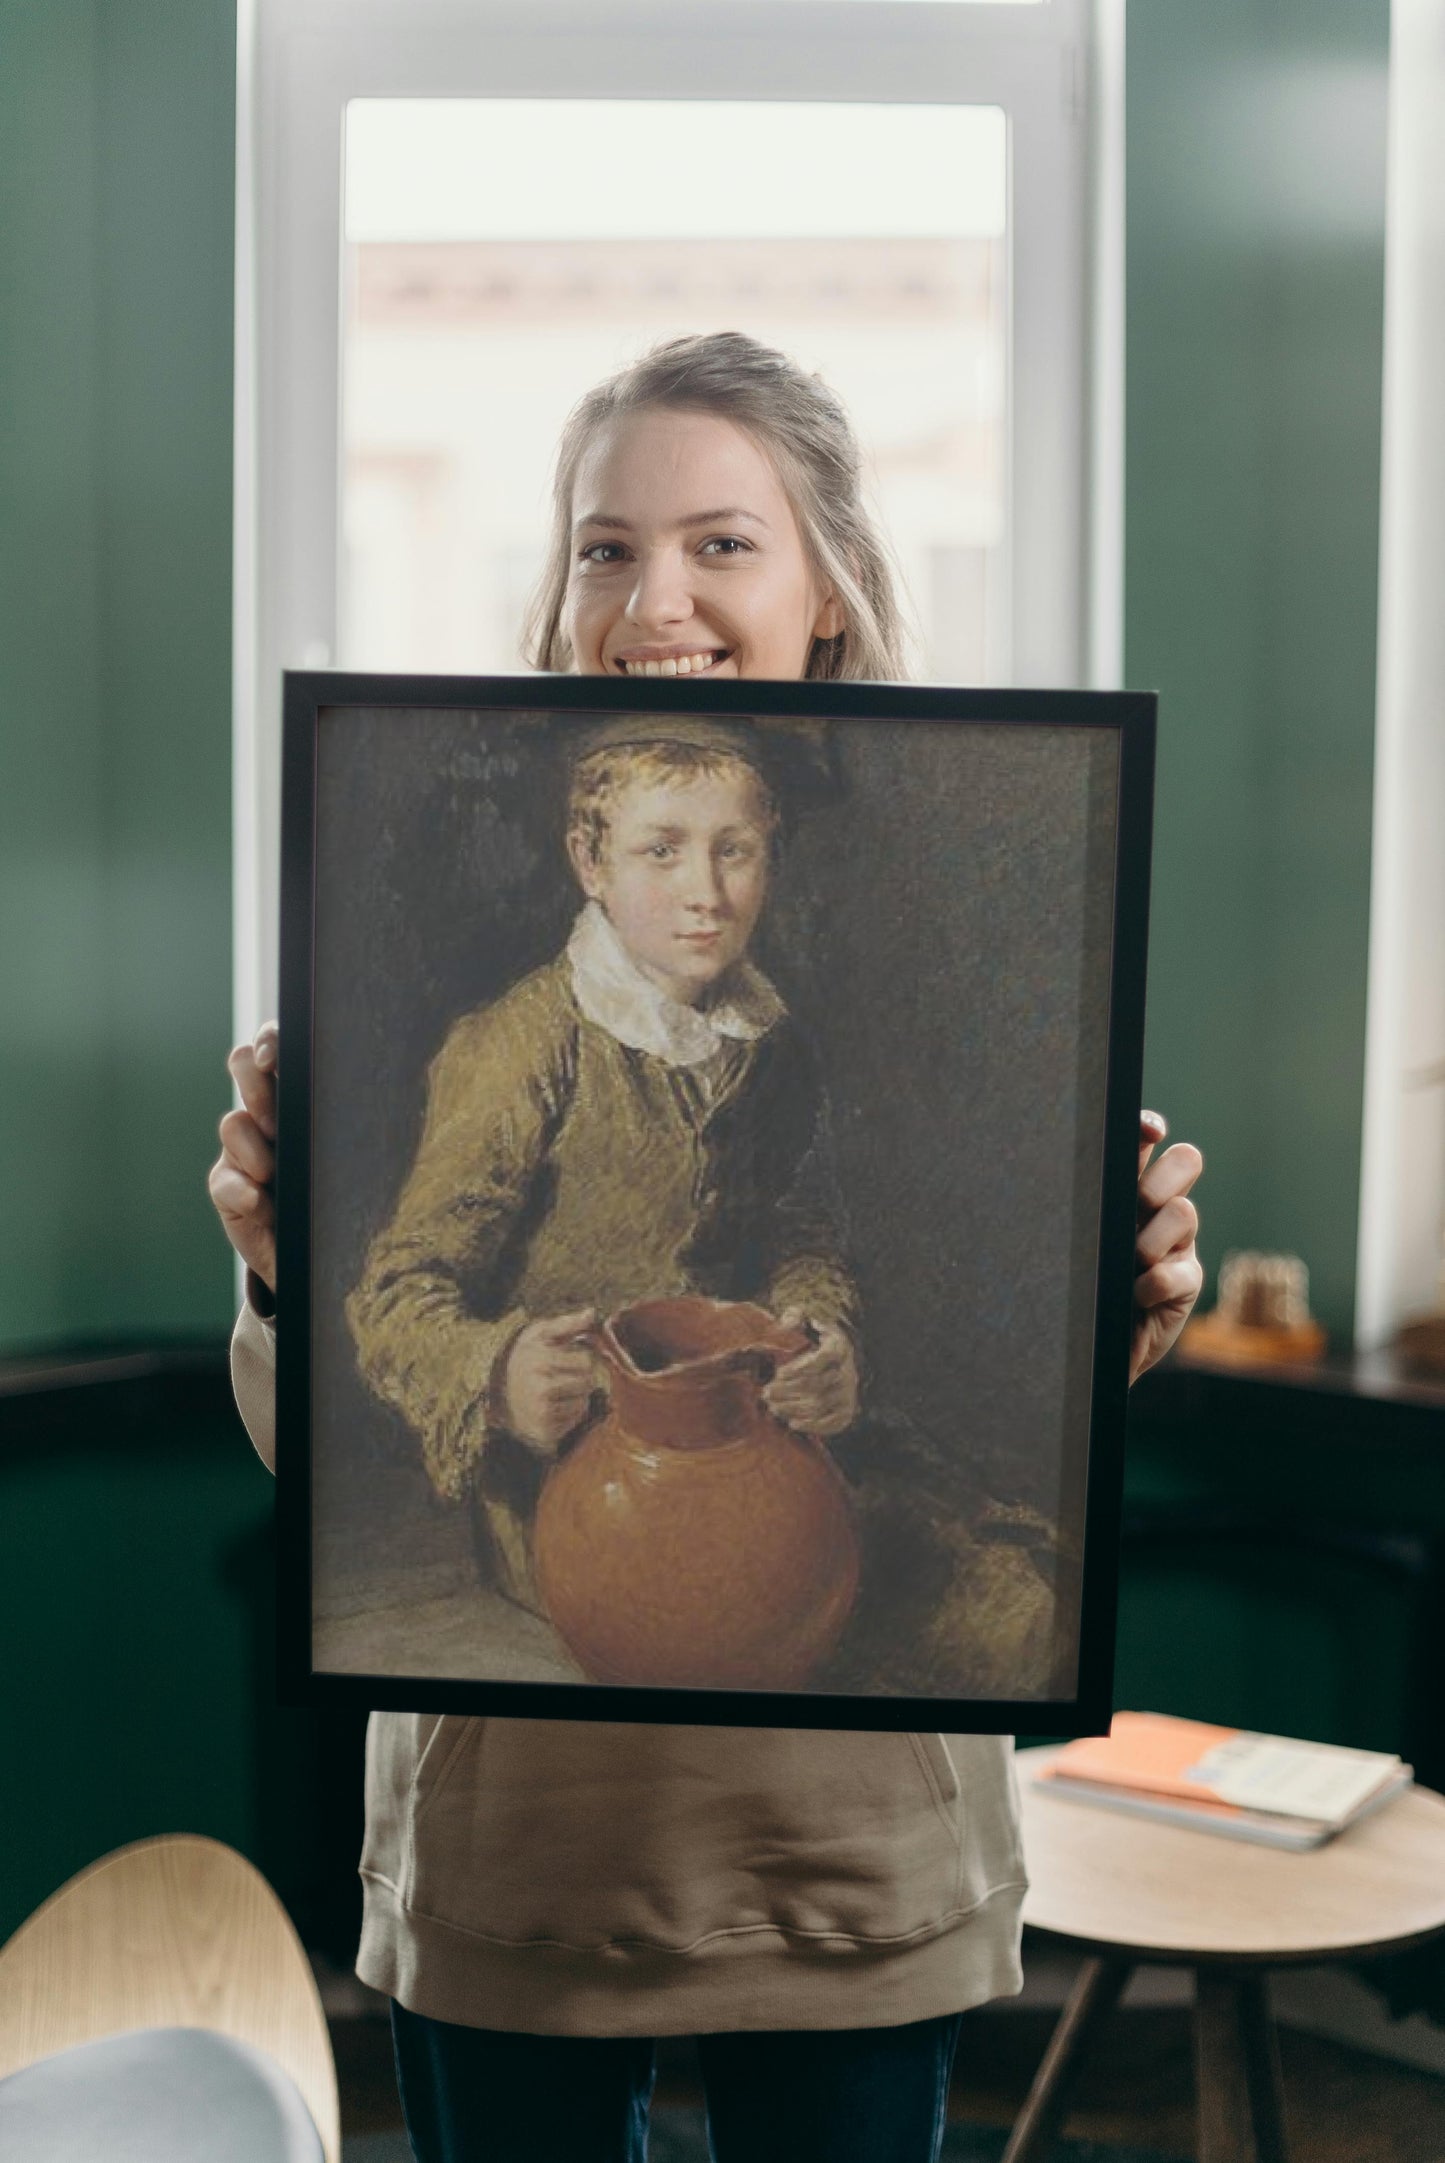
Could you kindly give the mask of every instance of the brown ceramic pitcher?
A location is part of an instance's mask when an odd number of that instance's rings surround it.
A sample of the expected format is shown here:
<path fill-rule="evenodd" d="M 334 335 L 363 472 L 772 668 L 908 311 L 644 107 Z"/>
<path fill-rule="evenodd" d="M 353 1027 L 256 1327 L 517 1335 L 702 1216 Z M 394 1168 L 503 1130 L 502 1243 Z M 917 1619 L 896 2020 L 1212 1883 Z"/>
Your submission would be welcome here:
<path fill-rule="evenodd" d="M 796 1433 L 769 1414 L 760 1394 L 779 1362 L 810 1344 L 805 1331 L 785 1329 L 760 1307 L 689 1296 L 640 1303 L 619 1312 L 589 1334 L 609 1369 L 610 1409 L 549 1472 L 534 1520 L 537 1582 L 551 1619 L 575 1659 L 598 1682 L 644 1686 L 790 1690 L 802 1687 L 836 1644 L 858 1590 L 859 1552 L 847 1491 L 822 1442 Z"/>

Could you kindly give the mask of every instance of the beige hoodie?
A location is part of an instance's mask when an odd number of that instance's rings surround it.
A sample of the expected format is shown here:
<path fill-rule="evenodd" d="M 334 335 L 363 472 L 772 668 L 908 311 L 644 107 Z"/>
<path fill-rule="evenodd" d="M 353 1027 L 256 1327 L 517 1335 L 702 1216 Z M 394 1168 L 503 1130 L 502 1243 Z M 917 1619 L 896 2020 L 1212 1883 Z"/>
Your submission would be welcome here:
<path fill-rule="evenodd" d="M 664 1726 L 373 1713 L 368 1731 L 360 1977 L 415 2011 L 454 2023 L 546 2034 L 633 2035 L 900 2024 L 959 2010 L 1020 1989 L 1019 1912 L 1025 1886 L 1009 1738 L 986 1736 Z M 248 1303 L 237 1322 L 232 1354 L 236 1401 L 260 1455 L 274 1462 L 275 1328 Z"/>

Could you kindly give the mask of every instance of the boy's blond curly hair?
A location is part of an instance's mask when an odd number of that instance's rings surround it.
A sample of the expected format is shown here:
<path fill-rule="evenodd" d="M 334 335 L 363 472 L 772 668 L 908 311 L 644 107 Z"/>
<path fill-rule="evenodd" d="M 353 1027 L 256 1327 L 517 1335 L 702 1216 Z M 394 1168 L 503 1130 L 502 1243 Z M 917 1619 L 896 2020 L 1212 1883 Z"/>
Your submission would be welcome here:
<path fill-rule="evenodd" d="M 605 856 L 612 807 L 624 786 L 743 776 L 756 790 L 762 821 L 771 840 L 777 836 L 781 817 L 775 795 L 762 772 L 749 759 L 728 750 L 677 741 L 661 741 L 617 745 L 598 750 L 580 759 L 572 771 L 566 814 L 567 837 L 578 839 L 589 862 L 600 864 Z"/>

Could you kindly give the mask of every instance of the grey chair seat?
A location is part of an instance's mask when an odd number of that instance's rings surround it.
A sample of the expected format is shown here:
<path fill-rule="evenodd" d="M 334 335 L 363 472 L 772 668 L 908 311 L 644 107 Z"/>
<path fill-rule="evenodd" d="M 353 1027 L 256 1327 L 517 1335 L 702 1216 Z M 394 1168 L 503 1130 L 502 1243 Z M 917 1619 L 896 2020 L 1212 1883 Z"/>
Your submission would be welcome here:
<path fill-rule="evenodd" d="M 9 2163 L 324 2163 L 323 2142 L 291 2076 L 265 2054 L 234 2038 L 202 2029 L 177 2027 L 137 2030 L 61 2050 L 0 2080 L 0 2155 Z"/>

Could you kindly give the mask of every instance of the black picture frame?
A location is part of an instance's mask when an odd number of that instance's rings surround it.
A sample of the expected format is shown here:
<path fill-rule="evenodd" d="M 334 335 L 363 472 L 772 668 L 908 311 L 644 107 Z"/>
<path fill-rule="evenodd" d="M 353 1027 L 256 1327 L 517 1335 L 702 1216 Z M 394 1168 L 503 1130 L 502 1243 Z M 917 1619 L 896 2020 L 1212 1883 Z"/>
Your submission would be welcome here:
<path fill-rule="evenodd" d="M 696 683 L 562 676 L 472 677 L 287 672 L 284 689 L 278 1201 L 278 1683 L 283 1702 L 449 1713 L 829 1729 L 894 1729 L 1060 1736 L 1106 1732 L 1111 1714 L 1128 1362 L 1131 1341 L 1156 712 L 1154 694 L 801 682 Z M 996 746 L 1076 747 L 1090 731 L 1108 784 L 1094 787 L 1099 828 L 1087 854 L 1087 890 L 1053 897 L 1066 919 L 1088 915 L 1098 954 L 1092 1010 L 1103 1101 L 1078 1109 L 1090 1135 L 1074 1147 L 1075 1187 L 1093 1188 L 1088 1267 L 1072 1271 L 1074 1309 L 1087 1318 L 1086 1374 L 1068 1385 L 1087 1406 L 1086 1435 L 1067 1478 L 1082 1543 L 1055 1582 L 1078 1616 L 1073 1687 L 1010 1697 L 825 1690 L 728 1690 L 353 1671 L 317 1665 L 315 1572 L 327 1528 L 317 1519 L 313 1418 L 317 1332 L 338 1292 L 316 1289 L 318 1167 L 340 1140 L 316 1122 L 317 1012 L 324 1005 L 325 937 L 318 946 L 318 880 L 329 816 L 321 753 L 346 767 L 345 732 L 365 715 L 373 732 L 402 722 L 445 730 L 502 715 L 566 731 L 583 717 L 679 713 L 810 731 L 872 729 L 945 731 L 962 747 L 981 729 Z M 374 869 L 358 851 L 355 893 L 364 895 Z M 1088 1218 L 1089 1194 L 1071 1197 Z"/>

